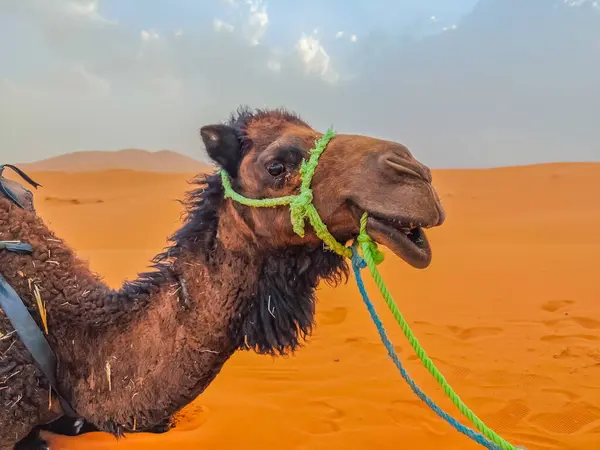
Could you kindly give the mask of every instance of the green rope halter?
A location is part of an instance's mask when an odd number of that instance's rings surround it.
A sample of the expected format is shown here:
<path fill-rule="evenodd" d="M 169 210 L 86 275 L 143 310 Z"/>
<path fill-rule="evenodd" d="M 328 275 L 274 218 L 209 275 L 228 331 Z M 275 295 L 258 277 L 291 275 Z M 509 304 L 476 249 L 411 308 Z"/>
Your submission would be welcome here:
<path fill-rule="evenodd" d="M 254 207 L 273 207 L 290 205 L 292 223 L 294 232 L 303 238 L 305 234 L 305 222 L 307 218 L 318 236 L 326 245 L 329 249 L 342 256 L 352 258 L 353 254 L 352 249 L 341 244 L 333 237 L 320 217 L 313 203 L 313 194 L 310 186 L 319 158 L 329 142 L 336 135 L 332 129 L 328 129 L 326 133 L 315 142 L 315 146 L 311 149 L 309 160 L 303 160 L 300 171 L 302 181 L 299 194 L 277 198 L 253 199 L 245 197 L 233 190 L 229 176 L 224 169 L 220 170 L 225 197 L 244 205 Z M 388 290 L 376 266 L 383 262 L 384 256 L 367 232 L 367 212 L 362 215 L 360 222 L 360 232 L 355 241 L 361 249 L 370 272 L 386 303 L 410 344 L 423 364 L 442 388 L 445 393 L 464 416 L 468 418 L 485 436 L 504 450 L 515 450 L 514 446 L 499 436 L 482 422 L 463 402 L 428 356 L 413 333 L 408 324 L 400 312 L 391 294 Z"/>
<path fill-rule="evenodd" d="M 305 234 L 305 221 L 307 217 L 318 237 L 331 249 L 342 256 L 352 258 L 351 250 L 340 243 L 330 234 L 325 224 L 322 220 L 313 204 L 313 193 L 310 185 L 320 156 L 329 142 L 335 135 L 333 129 L 329 129 L 320 139 L 315 142 L 315 146 L 310 152 L 309 161 L 303 160 L 300 170 L 301 180 L 300 193 L 296 195 L 262 199 L 251 199 L 243 196 L 233 190 L 229 176 L 223 169 L 220 172 L 226 197 L 245 205 L 253 207 L 274 207 L 286 205 L 290 205 L 291 220 L 294 232 L 303 238 Z"/>

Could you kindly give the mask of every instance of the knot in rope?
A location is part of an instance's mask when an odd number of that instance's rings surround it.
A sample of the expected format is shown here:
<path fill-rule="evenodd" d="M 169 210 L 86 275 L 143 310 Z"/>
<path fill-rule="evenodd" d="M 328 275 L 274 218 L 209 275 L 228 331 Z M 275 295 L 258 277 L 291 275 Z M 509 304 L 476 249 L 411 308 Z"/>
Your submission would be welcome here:
<path fill-rule="evenodd" d="M 364 253 L 369 252 L 373 260 L 376 265 L 380 264 L 384 259 L 384 254 L 379 250 L 377 245 L 368 234 L 366 229 L 367 227 L 367 213 L 365 212 L 362 216 L 360 222 L 360 232 L 356 240 L 360 243 Z"/>
<path fill-rule="evenodd" d="M 303 187 L 302 185 L 300 194 L 295 197 L 290 204 L 291 216 L 291 220 L 294 232 L 301 237 L 304 237 L 305 231 L 305 219 L 308 215 L 308 209 L 311 204 L 312 206 L 313 196 L 312 189 Z"/>
<path fill-rule="evenodd" d="M 367 267 L 367 264 L 363 257 L 359 255 L 358 249 L 356 245 L 351 246 L 352 255 L 351 260 L 352 261 L 352 265 L 355 270 L 361 270 Z"/>

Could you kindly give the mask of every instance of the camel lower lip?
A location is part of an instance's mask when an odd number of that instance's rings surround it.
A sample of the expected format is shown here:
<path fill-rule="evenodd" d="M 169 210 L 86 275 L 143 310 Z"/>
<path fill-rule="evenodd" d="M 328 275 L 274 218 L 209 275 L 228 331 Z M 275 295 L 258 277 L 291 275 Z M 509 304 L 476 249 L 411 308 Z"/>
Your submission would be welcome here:
<path fill-rule="evenodd" d="M 367 223 L 367 232 L 379 243 L 387 247 L 406 262 L 416 268 L 423 269 L 429 266 L 431 262 L 431 249 L 422 227 L 413 228 L 411 238 L 402 230 L 393 226 L 386 222 L 369 216 Z"/>

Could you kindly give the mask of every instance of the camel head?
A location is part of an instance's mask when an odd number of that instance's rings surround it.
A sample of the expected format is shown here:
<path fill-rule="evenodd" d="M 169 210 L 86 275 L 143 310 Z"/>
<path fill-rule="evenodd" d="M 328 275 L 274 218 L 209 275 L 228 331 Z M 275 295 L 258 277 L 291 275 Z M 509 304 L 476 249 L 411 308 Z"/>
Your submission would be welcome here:
<path fill-rule="evenodd" d="M 230 335 L 239 349 L 251 349 L 261 354 L 282 354 L 295 349 L 312 331 L 315 308 L 315 289 L 320 279 L 335 285 L 345 277 L 348 267 L 345 258 L 334 252 L 324 250 L 322 241 L 307 222 L 303 236 L 294 229 L 289 206 L 253 207 L 224 197 L 228 191 L 222 181 L 227 179 L 236 193 L 251 199 L 277 198 L 299 194 L 302 178 L 300 171 L 303 160 L 308 160 L 316 141 L 324 136 L 294 114 L 281 110 L 251 110 L 243 107 L 225 123 L 202 126 L 200 133 L 208 154 L 228 175 L 213 174 L 205 177 L 206 187 L 192 193 L 189 214 L 186 224 L 175 237 L 176 247 L 190 246 L 191 255 L 201 253 L 209 260 L 214 252 L 218 267 L 224 266 L 217 256 L 219 247 L 231 249 L 226 254 L 247 256 L 244 261 L 256 261 L 259 266 L 257 280 L 235 312 Z M 416 161 L 404 145 L 366 136 L 336 134 L 320 156 L 311 183 L 313 196 L 312 203 L 328 230 L 339 243 L 346 244 L 360 233 L 360 217 L 368 213 L 367 231 L 371 238 L 390 249 L 413 267 L 425 269 L 431 262 L 431 250 L 423 229 L 440 225 L 445 217 L 438 197 L 432 186 L 430 169 Z M 256 271 L 229 274 L 238 282 Z"/>
<path fill-rule="evenodd" d="M 340 242 L 345 243 L 358 235 L 360 218 L 364 212 L 368 213 L 367 231 L 374 240 L 388 248 L 413 267 L 424 268 L 431 263 L 432 253 L 424 229 L 441 225 L 444 220 L 444 213 L 438 196 L 432 185 L 430 169 L 416 160 L 405 146 L 398 143 L 361 135 L 337 134 L 328 144 L 320 158 L 311 184 L 314 196 L 313 204 L 332 235 Z M 259 199 L 287 196 L 297 194 L 301 183 L 299 170 L 303 159 L 308 159 L 310 150 L 322 135 L 293 114 L 282 110 L 253 111 L 242 109 L 228 123 L 203 126 L 200 131 L 209 156 L 229 174 L 234 190 L 246 197 Z M 255 208 L 237 204 L 235 208 L 255 242 L 264 249 L 281 249 L 298 245 L 321 245 L 320 240 L 308 224 L 304 238 L 295 234 L 291 225 L 289 207 Z"/>

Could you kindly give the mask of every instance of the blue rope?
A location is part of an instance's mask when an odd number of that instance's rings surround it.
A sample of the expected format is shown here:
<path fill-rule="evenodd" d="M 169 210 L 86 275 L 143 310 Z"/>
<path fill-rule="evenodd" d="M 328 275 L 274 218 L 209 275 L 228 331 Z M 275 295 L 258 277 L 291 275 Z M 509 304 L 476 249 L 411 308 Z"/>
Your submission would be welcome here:
<path fill-rule="evenodd" d="M 445 412 L 430 399 L 416 384 L 405 369 L 396 353 L 393 345 L 388 338 L 384 327 L 375 310 L 374 306 L 369 298 L 361 275 L 359 271 L 367 266 L 364 260 L 359 254 L 356 247 L 352 245 L 352 265 L 358 288 L 361 294 L 362 298 L 379 333 L 381 340 L 386 348 L 389 355 L 400 372 L 402 377 L 410 387 L 414 393 L 438 415 L 458 431 L 464 434 L 476 442 L 490 450 L 502 450 L 499 446 L 489 440 L 479 433 L 463 425 Z"/>

